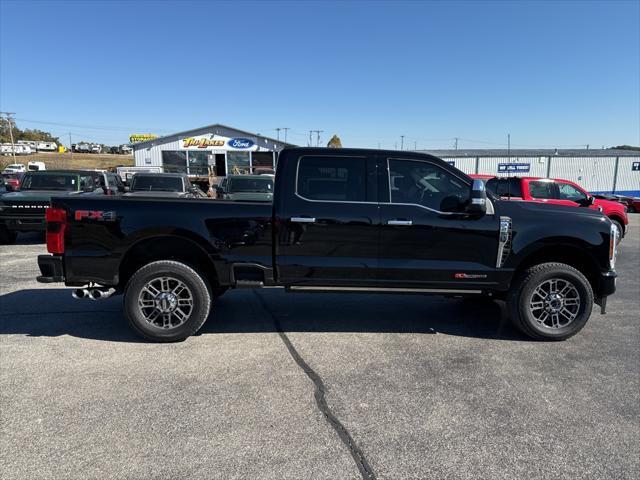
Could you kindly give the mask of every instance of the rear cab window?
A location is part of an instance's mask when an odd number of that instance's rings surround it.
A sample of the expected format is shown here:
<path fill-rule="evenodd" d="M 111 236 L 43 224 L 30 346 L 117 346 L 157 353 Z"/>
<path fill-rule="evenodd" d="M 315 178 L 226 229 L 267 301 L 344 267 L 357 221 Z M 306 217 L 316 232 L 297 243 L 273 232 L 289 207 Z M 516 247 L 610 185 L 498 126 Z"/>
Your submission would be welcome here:
<path fill-rule="evenodd" d="M 367 157 L 356 157 L 306 156 L 299 159 L 296 186 L 296 193 L 301 197 L 308 200 L 317 201 L 352 202 L 373 202 L 378 201 L 373 197 L 375 188 L 371 188 L 375 178 L 368 174 Z"/>

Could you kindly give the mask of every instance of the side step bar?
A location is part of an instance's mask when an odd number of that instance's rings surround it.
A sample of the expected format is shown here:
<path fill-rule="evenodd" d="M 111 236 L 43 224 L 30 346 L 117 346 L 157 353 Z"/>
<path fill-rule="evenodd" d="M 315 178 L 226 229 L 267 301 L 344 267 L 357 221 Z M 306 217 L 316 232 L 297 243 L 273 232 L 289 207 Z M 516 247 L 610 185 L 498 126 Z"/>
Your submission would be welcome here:
<path fill-rule="evenodd" d="M 467 294 L 482 294 L 482 290 L 458 289 L 414 288 L 396 288 L 374 287 L 350 287 L 346 286 L 342 287 L 338 286 L 289 286 L 286 290 L 294 292 L 314 291 L 333 292 L 371 292 L 400 293 L 421 293 L 444 294 L 458 294 L 462 295 Z"/>
<path fill-rule="evenodd" d="M 264 282 L 262 281 L 246 280 L 236 280 L 235 284 L 236 288 L 263 288 L 264 286 Z"/>

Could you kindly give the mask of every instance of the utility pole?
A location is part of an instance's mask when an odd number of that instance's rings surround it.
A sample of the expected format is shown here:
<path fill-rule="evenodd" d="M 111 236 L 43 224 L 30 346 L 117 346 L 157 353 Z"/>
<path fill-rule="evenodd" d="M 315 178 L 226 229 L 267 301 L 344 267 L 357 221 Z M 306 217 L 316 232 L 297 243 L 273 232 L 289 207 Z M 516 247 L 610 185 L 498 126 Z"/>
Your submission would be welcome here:
<path fill-rule="evenodd" d="M 319 147 L 320 145 L 320 134 L 324 132 L 324 131 L 319 130 L 315 130 L 312 132 L 316 133 L 316 147 Z"/>
<path fill-rule="evenodd" d="M 313 131 L 311 130 L 309 130 L 309 137 L 308 146 L 311 147 L 312 145 L 312 135 Z"/>
<path fill-rule="evenodd" d="M 73 149 L 72 145 L 71 132 L 69 132 L 69 147 L 70 157 L 72 161 L 73 155 Z"/>
<path fill-rule="evenodd" d="M 12 116 L 16 114 L 13 112 L 0 112 L 0 115 L 4 114 L 6 117 L 7 122 L 9 126 L 10 138 L 11 139 L 12 151 L 13 163 L 17 162 L 16 161 L 15 158 L 15 147 L 13 135 L 12 130 L 12 120 L 13 122 Z"/>
<path fill-rule="evenodd" d="M 284 132 L 284 142 L 287 143 L 287 131 L 291 128 L 287 127 L 282 127 L 282 129 Z"/>
<path fill-rule="evenodd" d="M 414 141 L 414 151 L 417 151 L 417 141 Z"/>
<path fill-rule="evenodd" d="M 280 132 L 281 128 L 277 127 L 276 129 L 277 135 L 277 139 L 279 142 L 280 138 Z"/>
<path fill-rule="evenodd" d="M 511 161 L 510 156 L 510 132 L 508 135 L 508 159 L 509 163 Z"/>
<path fill-rule="evenodd" d="M 458 143 L 459 137 L 454 137 L 455 143 L 454 142 L 454 147 L 457 152 L 458 149 Z"/>
<path fill-rule="evenodd" d="M 402 135 L 400 136 L 401 140 L 401 145 L 400 150 L 401 150 L 405 149 L 403 148 L 404 144 L 404 137 L 406 136 Z"/>

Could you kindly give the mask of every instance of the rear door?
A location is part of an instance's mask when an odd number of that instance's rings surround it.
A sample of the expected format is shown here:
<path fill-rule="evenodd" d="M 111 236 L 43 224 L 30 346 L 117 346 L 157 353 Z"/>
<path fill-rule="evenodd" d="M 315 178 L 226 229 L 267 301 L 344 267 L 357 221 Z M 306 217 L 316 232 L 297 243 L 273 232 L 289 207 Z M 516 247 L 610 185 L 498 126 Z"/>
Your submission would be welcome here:
<path fill-rule="evenodd" d="M 329 153 L 318 151 L 290 159 L 285 173 L 287 184 L 286 200 L 280 204 L 277 246 L 279 283 L 296 286 L 326 285 L 331 286 L 361 286 L 375 284 L 379 238 L 379 214 L 377 198 L 376 160 L 372 154 L 343 152 Z"/>

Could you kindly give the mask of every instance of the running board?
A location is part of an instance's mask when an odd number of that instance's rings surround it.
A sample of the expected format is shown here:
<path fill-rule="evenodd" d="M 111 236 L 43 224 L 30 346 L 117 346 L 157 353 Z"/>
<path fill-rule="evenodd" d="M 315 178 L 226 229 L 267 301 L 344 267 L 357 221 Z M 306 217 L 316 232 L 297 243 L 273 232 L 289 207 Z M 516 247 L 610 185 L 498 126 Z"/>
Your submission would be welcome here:
<path fill-rule="evenodd" d="M 482 294 L 482 290 L 454 289 L 445 289 L 413 288 L 396 288 L 374 287 L 347 287 L 319 286 L 290 286 L 286 288 L 291 291 L 301 291 L 352 292 L 374 292 L 397 293 L 421 293 L 444 294 Z"/>
<path fill-rule="evenodd" d="M 236 280 L 235 287 L 238 288 L 260 288 L 264 287 L 264 282 L 262 281 L 246 280 Z"/>

